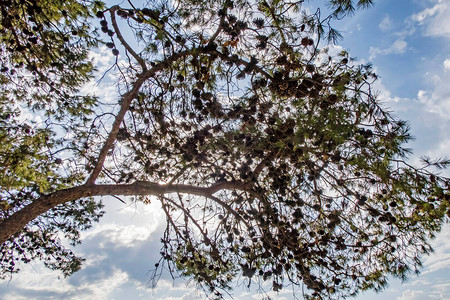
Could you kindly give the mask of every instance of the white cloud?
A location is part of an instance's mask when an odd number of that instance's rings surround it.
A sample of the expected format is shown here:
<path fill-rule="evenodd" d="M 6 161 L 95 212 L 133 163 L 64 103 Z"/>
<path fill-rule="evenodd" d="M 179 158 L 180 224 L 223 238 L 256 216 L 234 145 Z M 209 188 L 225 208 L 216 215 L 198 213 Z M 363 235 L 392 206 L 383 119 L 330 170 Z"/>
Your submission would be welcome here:
<path fill-rule="evenodd" d="M 138 242 L 147 240 L 150 235 L 156 228 L 148 227 L 140 227 L 133 225 L 128 225 L 126 226 L 113 223 L 109 223 L 103 224 L 97 226 L 92 230 L 84 234 L 83 239 L 98 238 L 98 236 L 102 236 L 114 244 L 118 246 L 127 247 L 134 247 Z M 103 246 L 102 244 L 99 246 Z"/>
<path fill-rule="evenodd" d="M 438 0 L 436 4 L 432 7 L 426 9 L 418 13 L 411 16 L 411 19 L 421 25 L 425 26 L 425 35 L 429 36 L 433 36 L 444 37 L 450 38 L 450 18 L 448 17 L 450 13 L 450 1 L 446 0 Z"/>
<path fill-rule="evenodd" d="M 159 218 L 164 215 L 163 211 L 161 207 L 161 202 L 155 197 L 149 197 L 150 204 L 145 204 L 139 201 L 132 202 L 131 204 L 121 208 L 118 210 L 119 214 L 127 217 L 135 223 L 134 219 L 138 216 L 145 215 L 146 223 L 153 218 Z"/>
<path fill-rule="evenodd" d="M 437 300 L 440 299 L 434 296 L 428 295 L 424 292 L 424 291 L 410 290 L 405 290 L 399 298 L 398 296 L 396 300 Z"/>
<path fill-rule="evenodd" d="M 434 284 L 433 287 L 433 289 L 437 291 L 439 293 L 445 295 L 447 295 L 447 298 L 445 298 L 446 299 L 450 299 L 450 282 L 446 282 L 448 283 L 436 284 Z M 444 299 L 444 298 L 440 297 L 442 298 L 439 299 Z"/>
<path fill-rule="evenodd" d="M 450 117 L 450 88 L 445 84 L 445 80 L 450 81 L 450 73 L 448 72 L 446 76 L 439 76 L 427 73 L 426 78 L 432 78 L 429 87 L 423 90 L 418 90 L 416 98 L 409 98 L 399 97 L 391 93 L 384 84 L 382 79 L 378 79 L 372 86 L 373 90 L 377 91 L 378 97 L 384 107 L 393 112 L 395 116 L 408 121 L 412 129 L 411 133 L 415 138 L 408 146 L 414 150 L 415 155 L 411 157 L 411 164 L 418 166 L 422 166 L 419 156 L 426 155 L 435 158 L 441 158 L 450 156 L 448 149 L 450 149 Z M 450 170 L 448 170 L 441 174 L 448 177 Z M 375 74 L 377 72 L 375 67 Z"/>
<path fill-rule="evenodd" d="M 450 59 L 445 59 L 444 63 L 443 61 L 444 69 L 446 71 L 450 71 Z"/>
<path fill-rule="evenodd" d="M 317 56 L 315 59 L 315 63 L 318 65 L 327 63 L 330 56 L 331 57 L 337 59 L 340 53 L 346 50 L 342 46 L 338 45 L 327 45 Z"/>
<path fill-rule="evenodd" d="M 30 298 L 28 297 L 19 295 L 18 293 L 13 292 L 10 294 L 6 295 L 1 299 L 6 300 L 30 300 Z"/>
<path fill-rule="evenodd" d="M 407 48 L 407 42 L 402 39 L 398 39 L 394 41 L 394 42 L 390 47 L 385 49 L 381 49 L 376 47 L 370 47 L 369 53 L 370 55 L 370 60 L 371 60 L 378 55 L 399 54 L 401 54 L 405 52 Z"/>
<path fill-rule="evenodd" d="M 186 292 L 180 300 L 189 300 L 200 299 L 198 300 L 204 299 L 203 295 L 200 294 L 198 290 L 192 290 L 187 293 Z"/>
<path fill-rule="evenodd" d="M 406 284 L 405 287 L 408 286 L 408 288 L 403 290 L 402 294 L 397 297 L 396 296 L 396 300 L 450 300 L 450 283 L 448 279 L 448 271 L 443 273 L 422 273 L 419 278 L 427 278 L 431 280 L 415 280 L 410 284 Z M 438 254 L 433 254 L 434 257 Z"/>
<path fill-rule="evenodd" d="M 429 112 L 434 113 L 440 116 L 445 120 L 450 121 L 450 86 L 447 84 L 450 80 L 450 73 L 445 74 L 433 74 L 435 75 L 426 74 L 426 77 L 430 79 L 433 89 L 430 91 L 419 90 L 417 96 L 418 100 L 425 105 L 426 110 Z"/>
<path fill-rule="evenodd" d="M 26 299 L 30 300 L 39 299 L 68 299 L 72 300 L 85 299 L 94 299 L 105 300 L 110 299 L 116 289 L 129 281 L 127 273 L 114 268 L 110 274 L 105 274 L 100 280 L 95 280 L 85 281 L 77 285 L 70 284 L 70 280 L 60 279 L 56 273 L 44 268 L 42 264 L 34 264 L 33 266 L 27 265 L 22 272 L 14 276 L 10 283 L 3 290 L 8 292 L 2 294 L 0 289 L 0 298 L 7 300 L 17 300 Z"/>
<path fill-rule="evenodd" d="M 397 54 L 404 53 L 406 49 L 407 45 L 407 42 L 399 39 L 399 40 L 394 41 L 394 42 L 390 48 L 386 49 L 384 54 L 394 53 Z"/>
<path fill-rule="evenodd" d="M 389 31 L 392 27 L 393 26 L 392 21 L 392 20 L 389 15 L 386 14 L 385 16 L 378 26 L 383 32 Z"/>
<path fill-rule="evenodd" d="M 107 277 L 94 284 L 90 283 L 85 285 L 89 288 L 90 293 L 89 294 L 89 298 L 94 299 L 110 299 L 110 295 L 120 286 L 128 281 L 128 275 L 126 272 L 119 270 L 115 270 L 114 273 Z M 82 299 L 78 295 L 67 299 Z"/>
<path fill-rule="evenodd" d="M 43 121 L 40 115 L 39 114 L 30 112 L 27 108 L 21 108 L 21 113 L 17 118 L 16 120 L 22 123 L 26 123 L 30 125 L 30 122 L 34 123 L 38 125 L 42 125 L 43 123 Z"/>
<path fill-rule="evenodd" d="M 404 53 L 408 44 L 403 40 L 396 40 L 392 45 L 392 46 L 385 50 L 384 53 L 385 54 L 395 53 L 397 54 Z"/>
<path fill-rule="evenodd" d="M 432 246 L 436 252 L 429 256 L 424 259 L 424 266 L 426 267 L 426 271 L 424 273 L 428 273 L 435 272 L 441 270 L 445 270 L 450 268 L 450 243 L 447 241 L 450 241 L 450 226 L 446 225 L 443 229 L 438 235 L 435 241 L 433 241 Z"/>
<path fill-rule="evenodd" d="M 438 12 L 440 4 L 439 3 L 434 6 L 430 8 L 428 8 L 420 12 L 415 14 L 411 17 L 412 19 L 420 24 L 424 24 L 427 18 L 434 16 L 437 12 Z"/>
<path fill-rule="evenodd" d="M 89 59 L 91 59 L 93 63 L 93 64 L 96 68 L 97 72 L 102 73 L 106 72 L 114 63 L 115 59 L 115 57 L 111 52 L 106 46 L 102 46 L 95 51 L 91 51 L 89 54 Z"/>
<path fill-rule="evenodd" d="M 160 201 L 155 199 L 149 204 L 145 204 L 139 201 L 132 202 L 128 205 L 124 205 L 120 202 L 110 197 L 105 197 L 104 202 L 108 203 L 106 213 L 101 222 L 88 231 L 82 232 L 82 240 L 98 240 L 100 247 L 106 247 L 106 245 L 114 245 L 117 247 L 134 247 L 141 243 L 150 239 L 152 234 L 165 224 L 165 220 L 164 213 L 161 207 Z M 133 201 L 128 199 L 127 202 Z"/>
<path fill-rule="evenodd" d="M 106 72 L 114 65 L 116 58 L 106 46 L 103 46 L 89 53 L 89 58 L 92 62 L 94 67 L 95 67 L 94 78 L 85 84 L 80 88 L 80 94 L 93 95 L 98 96 L 102 102 L 107 103 L 117 103 L 118 96 L 117 89 L 115 82 L 115 76 L 111 77 L 111 71 L 105 76 Z M 103 79 L 99 81 L 96 80 L 103 77 Z"/>

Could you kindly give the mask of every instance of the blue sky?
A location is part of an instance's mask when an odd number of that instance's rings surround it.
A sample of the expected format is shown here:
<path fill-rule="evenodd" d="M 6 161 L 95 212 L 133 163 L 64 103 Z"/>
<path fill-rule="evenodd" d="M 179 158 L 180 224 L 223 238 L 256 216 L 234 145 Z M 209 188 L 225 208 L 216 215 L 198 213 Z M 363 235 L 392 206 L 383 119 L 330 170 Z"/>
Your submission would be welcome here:
<path fill-rule="evenodd" d="M 345 19 L 335 24 L 342 32 L 344 39 L 337 48 L 346 48 L 358 62 L 372 62 L 380 78 L 376 85 L 380 99 L 400 117 L 409 121 L 415 139 L 409 146 L 416 151 L 411 161 L 416 162 L 421 155 L 436 157 L 450 156 L 450 0 L 377 0 L 374 7 L 365 11 L 359 11 L 351 18 Z M 203 295 L 195 291 L 194 285 L 178 278 L 174 283 L 167 274 L 163 275 L 156 289 L 151 289 L 148 282 L 150 278 L 148 272 L 159 258 L 159 240 L 164 229 L 164 217 L 155 200 L 151 205 L 126 206 L 113 198 L 103 198 L 107 212 L 100 223 L 84 234 L 84 243 L 76 248 L 87 260 L 83 269 L 70 278 L 59 278 L 59 273 L 47 270 L 35 262 L 9 281 L 0 282 L 0 300 L 37 299 L 150 299 L 175 300 L 203 299 Z M 450 226 L 446 226 L 433 242 L 435 253 L 425 258 L 421 277 L 413 276 L 405 283 L 395 280 L 390 280 L 390 286 L 382 294 L 368 293 L 360 295 L 356 299 L 361 300 L 384 299 L 405 300 L 441 300 L 450 299 Z M 105 86 L 86 86 L 87 90 L 100 92 L 107 99 L 115 99 L 115 87 Z M 262 299 L 253 291 L 237 286 L 234 299 Z M 108 52 L 93 54 L 102 72 L 108 67 Z M 283 290 L 281 294 L 269 293 L 273 299 L 292 299 L 292 292 Z M 314 5 L 314 1 L 310 1 L 308 5 Z"/>

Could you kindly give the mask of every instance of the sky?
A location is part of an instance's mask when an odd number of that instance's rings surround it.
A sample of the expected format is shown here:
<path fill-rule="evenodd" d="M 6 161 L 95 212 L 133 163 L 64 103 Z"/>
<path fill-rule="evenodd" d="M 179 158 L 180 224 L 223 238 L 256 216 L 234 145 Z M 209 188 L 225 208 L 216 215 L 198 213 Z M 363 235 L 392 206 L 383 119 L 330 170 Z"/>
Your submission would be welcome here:
<path fill-rule="evenodd" d="M 335 23 L 345 38 L 337 47 L 345 48 L 357 62 L 371 62 L 380 78 L 375 86 L 384 105 L 401 118 L 408 120 L 415 140 L 408 145 L 415 150 L 410 161 L 417 164 L 420 156 L 425 155 L 437 158 L 450 155 L 450 0 L 376 0 L 374 8 L 356 12 L 354 16 Z M 30 265 L 9 280 L 0 282 L 0 300 L 43 299 L 143 299 L 182 300 L 204 299 L 204 295 L 196 290 L 193 283 L 180 278 L 173 281 L 168 274 L 163 274 L 156 288 L 151 288 L 150 279 L 151 271 L 159 258 L 160 240 L 164 227 L 165 218 L 156 200 L 149 205 L 135 204 L 126 206 L 114 198 L 103 198 L 106 208 L 106 215 L 90 230 L 83 233 L 83 242 L 75 251 L 87 259 L 82 270 L 68 278 L 62 278 L 58 272 L 50 271 L 37 262 Z M 390 299 L 399 300 L 450 300 L 450 226 L 446 225 L 432 243 L 436 253 L 423 258 L 424 267 L 420 276 L 412 275 L 407 282 L 391 279 L 388 287 L 381 295 L 370 292 L 356 296 L 356 300 Z M 238 285 L 233 293 L 235 299 L 261 299 L 253 286 L 249 289 Z M 84 87 L 90 91 L 96 91 L 106 100 L 115 100 L 115 87 L 101 85 Z M 109 67 L 108 51 L 104 49 L 93 55 L 101 71 Z M 288 300 L 293 298 L 292 292 L 283 289 L 280 293 L 268 292 L 272 299 Z M 310 1 L 308 5 L 312 5 L 317 1 Z"/>

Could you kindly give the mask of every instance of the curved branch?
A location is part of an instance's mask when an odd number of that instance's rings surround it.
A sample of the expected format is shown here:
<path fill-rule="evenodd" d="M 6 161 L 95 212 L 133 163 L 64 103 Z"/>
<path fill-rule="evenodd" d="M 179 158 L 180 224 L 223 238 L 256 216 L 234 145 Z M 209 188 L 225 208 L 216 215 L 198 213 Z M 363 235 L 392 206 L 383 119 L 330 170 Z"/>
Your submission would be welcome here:
<path fill-rule="evenodd" d="M 43 196 L 12 215 L 0 223 L 0 246 L 12 236 L 17 233 L 31 221 L 47 211 L 61 204 L 87 197 L 111 195 L 109 196 L 139 196 L 152 195 L 156 196 L 173 193 L 182 193 L 206 197 L 210 197 L 215 193 L 221 190 L 228 189 L 244 189 L 248 188 L 248 184 L 235 181 L 229 181 L 217 183 L 207 187 L 200 187 L 182 184 L 178 184 L 162 185 L 157 183 L 144 181 L 137 181 L 132 184 L 124 184 L 84 185 L 57 191 L 51 194 Z"/>
<path fill-rule="evenodd" d="M 215 42 L 214 41 L 223 29 L 225 18 L 226 14 L 223 14 L 220 19 L 219 25 L 217 29 L 214 34 L 213 34 L 209 40 L 209 43 Z"/>
<path fill-rule="evenodd" d="M 86 182 L 87 185 L 92 185 L 98 177 L 103 167 L 104 162 L 107 156 L 107 154 L 112 147 L 119 131 L 120 126 L 130 105 L 132 101 L 136 96 L 140 88 L 144 82 L 148 78 L 145 73 L 140 75 L 130 91 L 126 93 L 122 96 L 121 107 L 114 121 L 110 132 L 100 152 L 93 170 L 90 176 Z"/>
<path fill-rule="evenodd" d="M 90 176 L 86 182 L 86 185 L 93 185 L 98 177 L 103 167 L 106 158 L 109 151 L 113 146 L 118 134 L 120 126 L 124 119 L 125 115 L 129 108 L 133 99 L 136 97 L 142 85 L 146 80 L 165 68 L 171 63 L 181 58 L 190 54 L 193 50 L 193 49 L 176 53 L 164 60 L 160 62 L 150 69 L 140 74 L 134 83 L 131 90 L 122 96 L 121 107 L 114 121 L 110 132 L 100 152 L 93 170 Z"/>
<path fill-rule="evenodd" d="M 112 24 L 115 32 L 116 32 L 117 37 L 121 43 L 125 48 L 136 60 L 142 68 L 144 72 L 147 70 L 147 66 L 145 62 L 133 49 L 126 41 L 122 35 L 117 24 L 116 18 L 115 14 L 118 7 L 119 6 L 115 6 L 110 9 L 111 19 Z"/>

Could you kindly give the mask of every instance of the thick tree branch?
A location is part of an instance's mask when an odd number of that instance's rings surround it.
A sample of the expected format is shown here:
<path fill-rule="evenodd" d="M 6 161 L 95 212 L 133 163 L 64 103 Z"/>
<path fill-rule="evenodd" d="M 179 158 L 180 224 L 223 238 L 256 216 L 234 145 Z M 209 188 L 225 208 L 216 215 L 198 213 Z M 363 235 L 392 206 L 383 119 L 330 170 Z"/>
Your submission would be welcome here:
<path fill-rule="evenodd" d="M 92 185 L 98 177 L 101 171 L 108 152 L 112 147 L 119 131 L 120 126 L 130 105 L 132 101 L 137 95 L 140 88 L 146 79 L 148 78 L 147 73 L 144 73 L 139 76 L 137 81 L 133 84 L 133 88 L 122 96 L 121 107 L 114 121 L 110 132 L 101 150 L 96 163 L 92 172 L 86 183 L 88 185 Z"/>
<path fill-rule="evenodd" d="M 153 182 L 142 181 L 138 181 L 131 184 L 116 184 L 94 185 L 84 185 L 57 191 L 51 194 L 43 196 L 12 215 L 0 223 L 0 245 L 2 244 L 13 235 L 17 233 L 31 221 L 47 211 L 61 204 L 87 197 L 112 195 L 116 196 L 151 195 L 155 196 L 173 193 L 181 193 L 199 196 L 210 197 L 215 193 L 221 190 L 230 189 L 244 189 L 248 188 L 248 184 L 235 181 L 229 181 L 217 183 L 207 187 L 202 187 L 180 184 L 161 185 Z"/>
<path fill-rule="evenodd" d="M 107 154 L 112 147 L 117 137 L 121 123 L 123 122 L 125 115 L 129 108 L 133 99 L 136 97 L 142 85 L 146 80 L 165 68 L 175 61 L 190 54 L 193 50 L 186 50 L 174 54 L 145 72 L 141 73 L 130 91 L 126 93 L 122 96 L 121 107 L 114 121 L 110 132 L 100 152 L 93 170 L 90 176 L 86 182 L 86 185 L 90 185 L 94 184 L 100 173 L 103 167 Z"/>

